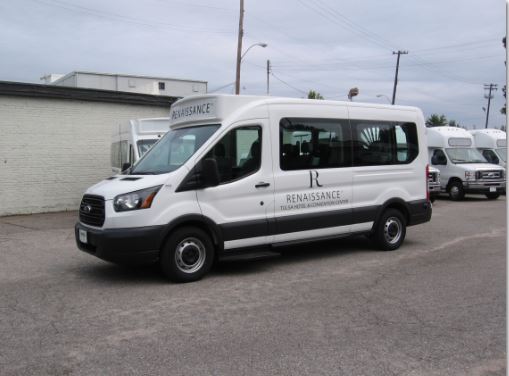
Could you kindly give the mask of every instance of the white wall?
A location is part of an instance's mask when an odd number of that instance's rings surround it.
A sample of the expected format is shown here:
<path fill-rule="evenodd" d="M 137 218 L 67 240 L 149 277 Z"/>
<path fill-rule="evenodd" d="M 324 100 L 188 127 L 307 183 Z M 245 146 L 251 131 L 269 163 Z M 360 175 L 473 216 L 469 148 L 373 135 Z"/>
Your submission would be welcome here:
<path fill-rule="evenodd" d="M 130 119 L 168 116 L 169 108 L 161 107 L 53 99 L 0 96 L 0 215 L 20 214 L 64 210 L 77 210 L 84 190 L 89 186 L 112 174 L 110 166 L 110 145 L 112 128 Z"/>
<path fill-rule="evenodd" d="M 195 94 L 206 94 L 208 85 L 204 82 L 197 82 L 182 80 L 162 79 L 116 75 L 106 75 L 78 72 L 68 78 L 57 83 L 60 86 L 69 86 L 95 89 L 121 91 L 155 95 L 163 95 L 181 97 Z M 165 82 L 165 90 L 159 90 L 158 82 Z"/>

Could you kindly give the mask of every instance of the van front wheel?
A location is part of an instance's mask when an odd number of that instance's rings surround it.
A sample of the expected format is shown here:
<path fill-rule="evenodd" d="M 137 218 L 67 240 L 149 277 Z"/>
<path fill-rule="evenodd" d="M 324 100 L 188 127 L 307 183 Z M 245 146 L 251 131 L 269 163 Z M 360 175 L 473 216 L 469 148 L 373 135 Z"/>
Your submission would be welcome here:
<path fill-rule="evenodd" d="M 160 263 L 163 273 L 171 280 L 175 282 L 191 282 L 201 279 L 210 269 L 213 263 L 214 255 L 213 245 L 208 235 L 202 229 L 191 227 L 183 227 L 175 231 L 169 238 L 161 251 Z"/>
<path fill-rule="evenodd" d="M 382 250 L 394 250 L 400 247 L 400 246 L 404 240 L 406 233 L 406 221 L 403 215 L 399 210 L 393 209 L 387 209 L 382 215 L 373 234 L 373 238 Z"/>
<path fill-rule="evenodd" d="M 464 192 L 463 184 L 459 181 L 455 181 L 451 182 L 448 188 L 448 191 L 450 199 L 454 201 L 461 201 L 464 197 L 465 193 Z"/>

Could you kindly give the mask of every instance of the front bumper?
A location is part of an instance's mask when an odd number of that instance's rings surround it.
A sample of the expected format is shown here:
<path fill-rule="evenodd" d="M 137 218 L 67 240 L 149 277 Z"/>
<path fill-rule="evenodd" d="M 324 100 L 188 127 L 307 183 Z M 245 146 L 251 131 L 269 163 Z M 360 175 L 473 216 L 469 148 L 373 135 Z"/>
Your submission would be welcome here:
<path fill-rule="evenodd" d="M 75 226 L 75 236 L 77 247 L 81 250 L 104 260 L 119 263 L 139 264 L 156 262 L 159 257 L 159 253 L 164 234 L 164 226 L 155 226 L 135 228 L 111 229 L 99 229 L 84 225 L 78 221 Z M 82 242 L 79 235 L 80 230 L 86 231 L 86 243 Z"/>
<path fill-rule="evenodd" d="M 441 192 L 441 188 L 440 184 L 433 185 L 429 184 L 431 185 L 428 185 L 428 191 L 432 194 L 437 194 Z"/>
<path fill-rule="evenodd" d="M 466 193 L 477 193 L 481 194 L 492 193 L 501 193 L 505 192 L 506 186 L 506 181 L 482 182 L 474 182 L 464 181 L 463 186 Z"/>

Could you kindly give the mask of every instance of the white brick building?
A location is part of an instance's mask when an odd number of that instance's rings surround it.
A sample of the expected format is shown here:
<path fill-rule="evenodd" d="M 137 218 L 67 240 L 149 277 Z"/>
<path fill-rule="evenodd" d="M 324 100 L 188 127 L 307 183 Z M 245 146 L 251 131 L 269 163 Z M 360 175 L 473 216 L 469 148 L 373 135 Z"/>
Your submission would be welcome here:
<path fill-rule="evenodd" d="M 112 129 L 122 122 L 135 118 L 144 118 L 168 116 L 170 104 L 176 99 L 171 97 L 60 87 L 55 86 L 0 82 L 0 215 L 18 214 L 77 209 L 83 192 L 89 186 L 111 174 L 110 159 L 110 146 Z"/>

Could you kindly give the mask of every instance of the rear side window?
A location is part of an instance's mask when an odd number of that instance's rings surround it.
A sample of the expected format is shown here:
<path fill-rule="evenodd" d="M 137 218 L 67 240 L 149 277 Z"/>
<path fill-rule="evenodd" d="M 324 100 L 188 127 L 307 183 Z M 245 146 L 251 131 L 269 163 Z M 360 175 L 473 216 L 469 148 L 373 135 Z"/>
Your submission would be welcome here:
<path fill-rule="evenodd" d="M 280 166 L 282 170 L 293 170 L 347 167 L 351 166 L 351 141 L 349 125 L 347 120 L 335 119 L 284 118 L 280 122 Z"/>
<path fill-rule="evenodd" d="M 418 142 L 416 125 L 413 123 L 403 123 L 376 121 L 352 120 L 351 122 L 353 137 L 353 160 L 355 166 L 383 165 L 400 164 L 407 164 L 413 161 L 418 155 Z"/>

